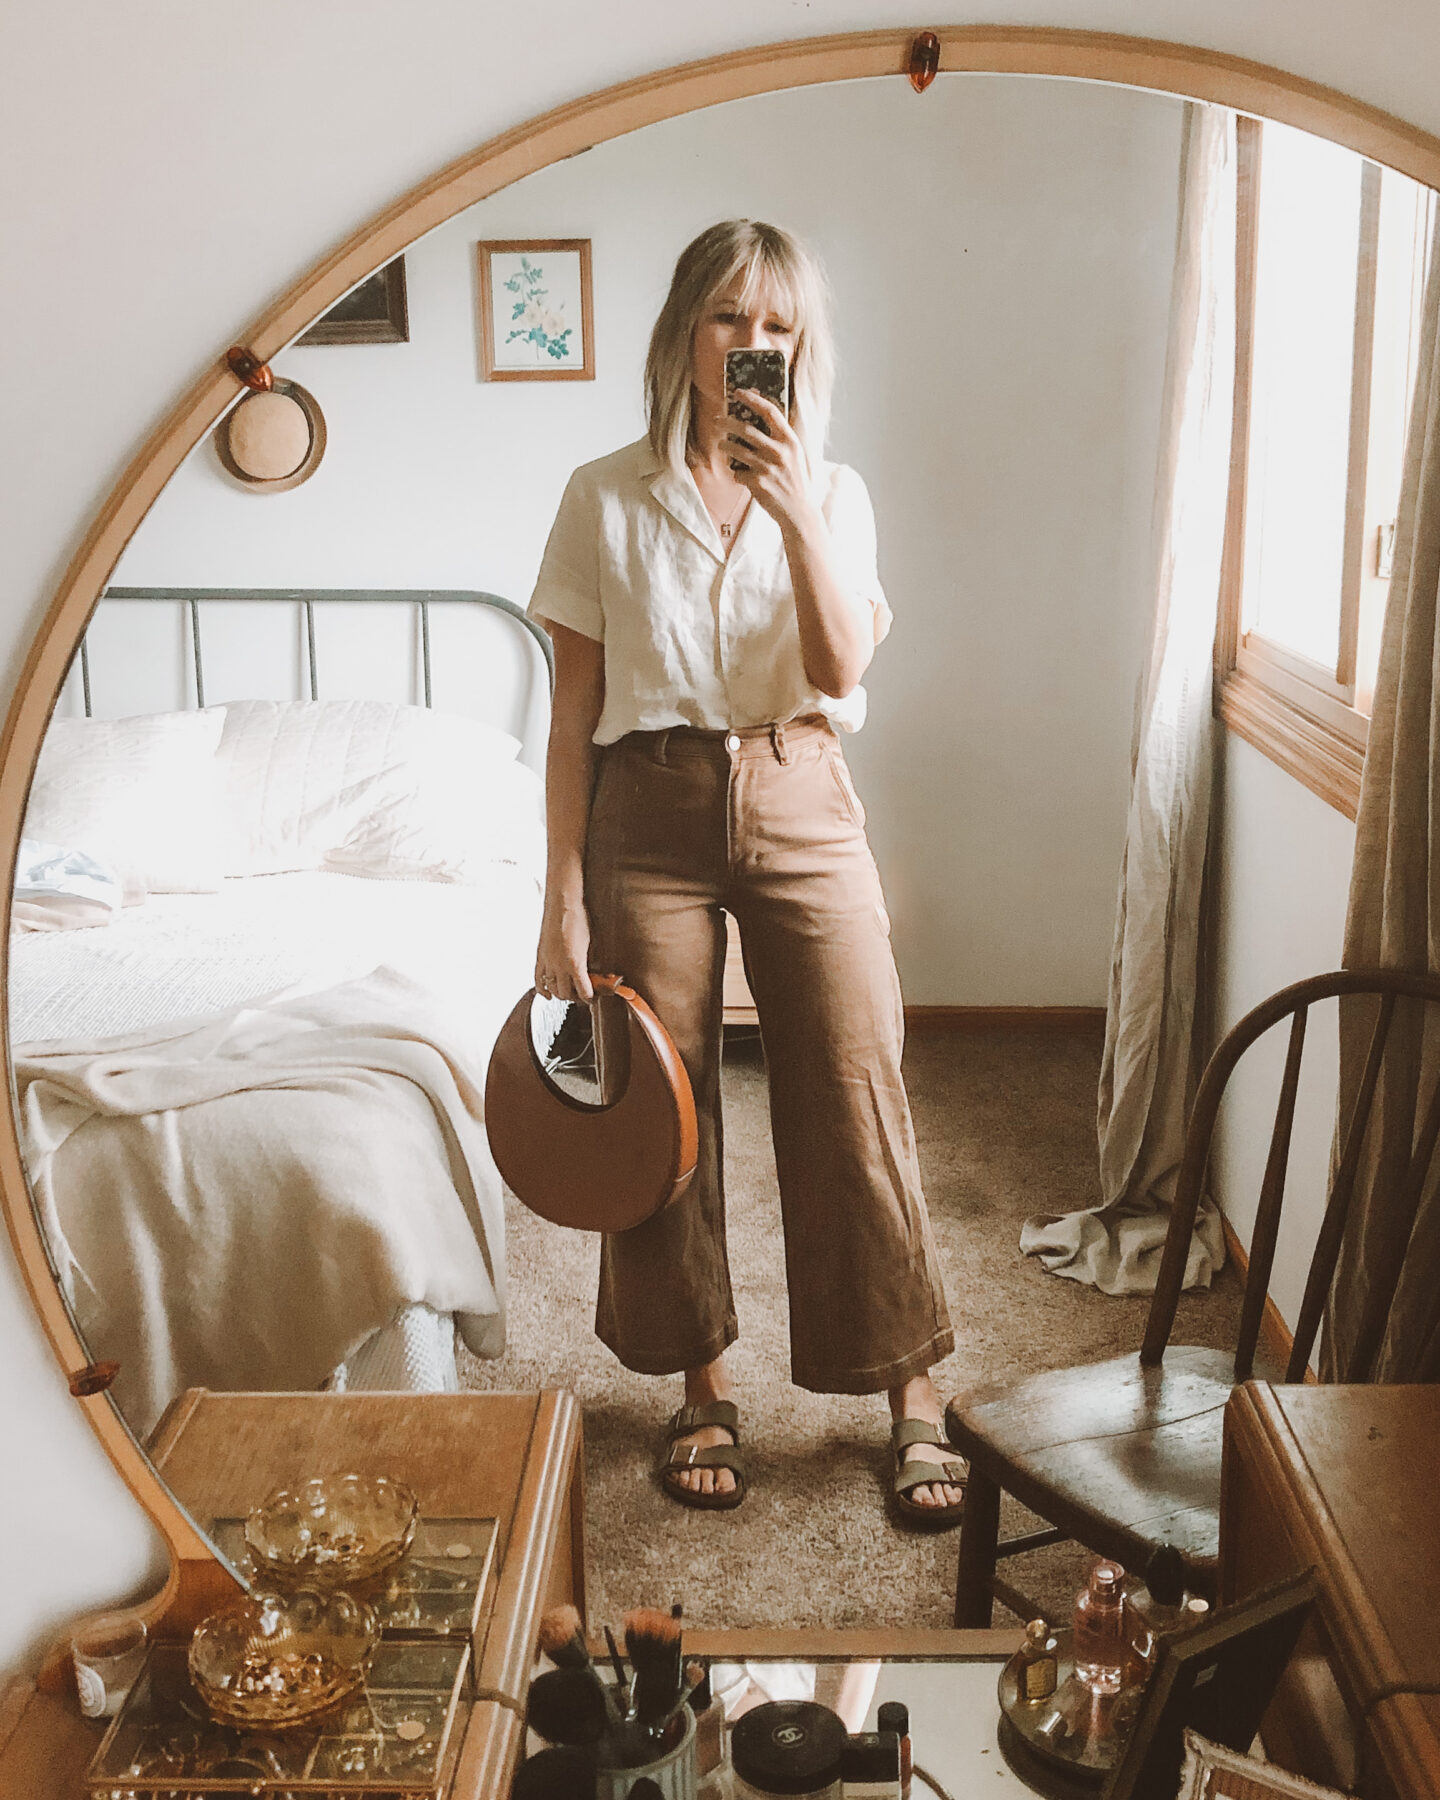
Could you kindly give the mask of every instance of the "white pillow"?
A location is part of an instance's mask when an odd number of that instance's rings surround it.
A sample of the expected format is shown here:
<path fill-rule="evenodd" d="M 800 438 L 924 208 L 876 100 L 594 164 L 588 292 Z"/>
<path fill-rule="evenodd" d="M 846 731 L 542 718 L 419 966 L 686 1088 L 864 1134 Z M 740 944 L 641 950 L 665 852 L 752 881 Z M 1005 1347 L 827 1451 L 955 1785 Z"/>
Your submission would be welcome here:
<path fill-rule="evenodd" d="M 154 892 L 216 892 L 235 854 L 215 753 L 226 717 L 220 708 L 112 720 L 58 719 L 51 722 L 39 758 L 24 823 L 25 836 L 91 854 Z"/>
<path fill-rule="evenodd" d="M 464 767 L 425 757 L 408 765 L 408 785 L 396 771 L 375 806 L 358 820 L 344 843 L 326 855 L 323 867 L 330 871 L 370 877 L 474 884 L 484 879 L 484 871 L 497 862 L 517 865 L 543 884 L 546 852 L 543 782 L 533 770 L 516 761 L 493 761 Z"/>
<path fill-rule="evenodd" d="M 386 701 L 364 699 L 310 702 L 243 701 L 229 705 L 217 758 L 242 839 L 236 874 L 272 873 L 328 867 L 328 858 L 364 836 L 367 820 L 380 813 L 389 819 L 392 834 L 408 831 L 407 810 L 435 783 L 448 792 L 494 767 L 512 765 L 521 747 L 517 739 L 497 728 L 456 715 Z"/>

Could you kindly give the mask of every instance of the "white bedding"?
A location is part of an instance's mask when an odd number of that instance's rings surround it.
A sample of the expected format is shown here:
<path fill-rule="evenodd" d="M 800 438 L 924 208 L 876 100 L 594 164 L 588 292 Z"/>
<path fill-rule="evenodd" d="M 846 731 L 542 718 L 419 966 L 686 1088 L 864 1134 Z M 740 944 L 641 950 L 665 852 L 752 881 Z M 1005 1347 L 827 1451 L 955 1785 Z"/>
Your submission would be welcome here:
<path fill-rule="evenodd" d="M 120 1034 L 179 1019 L 210 1016 L 265 995 L 312 992 L 387 966 L 430 989 L 457 1048 L 482 1072 L 503 1019 L 532 979 L 542 897 L 533 872 L 497 862 L 473 885 L 377 880 L 319 871 L 227 880 L 217 895 L 154 895 L 142 906 L 121 912 L 106 929 L 14 937 L 10 951 L 9 1024 L 11 1043 Z"/>
<path fill-rule="evenodd" d="M 534 871 L 496 862 L 469 885 L 371 879 L 322 871 L 227 879 L 219 893 L 154 896 L 101 929 L 11 935 L 9 1022 L 14 1059 L 185 1020 L 216 1018 L 245 1003 L 319 993 L 388 969 L 422 988 L 427 1033 L 480 1091 L 495 1035 L 532 976 L 542 897 Z M 395 1336 L 396 1356 L 372 1358 L 387 1385 L 414 1360 L 402 1355 L 406 1305 L 425 1310 L 452 1285 L 452 1268 L 418 1269 L 411 1254 L 412 1281 L 391 1284 L 395 1323 L 377 1332 L 370 1345 Z M 151 1372 L 148 1392 L 128 1395 L 129 1403 L 151 1418 L 171 1385 L 222 1385 L 223 1371 L 213 1360 L 191 1369 L 184 1354 L 128 1345 L 130 1362 Z M 266 1379 L 257 1379 L 260 1351 L 253 1346 L 246 1377 L 256 1385 L 279 1388 L 315 1385 L 314 1344 L 286 1344 L 267 1332 L 274 1358 Z M 273 1097 L 261 1090 L 232 1164 L 237 1205 L 244 1206 L 247 1162 L 267 1163 L 266 1120 L 279 1117 Z M 468 1159 L 475 1192 L 468 1208 L 455 1195 L 456 1220 L 483 1215 L 504 1231 L 499 1175 L 483 1149 Z M 87 1299 L 83 1277 L 71 1290 L 81 1324 L 103 1355 L 114 1332 L 96 1288 Z M 109 1161 L 103 1154 L 83 1185 L 87 1204 L 116 1204 L 119 1193 L 101 1197 L 93 1184 Z M 388 1316 L 372 1297 L 364 1329 L 373 1331 Z M 57 1208 L 51 1235 L 82 1236 L 77 1219 L 60 1226 Z M 336 1360 L 355 1351 L 359 1335 L 336 1344 Z M 503 1266 L 503 1243 L 491 1246 Z M 116 1133 L 135 1129 L 117 1120 Z"/>
<path fill-rule="evenodd" d="M 504 1202 L 485 1138 L 481 1087 L 449 1045 L 426 990 L 385 969 L 302 997 L 239 1007 L 201 1023 L 31 1048 L 14 1059 L 16 1093 L 30 1179 L 62 1286 L 90 1343 L 121 1364 L 113 1391 L 132 1428 L 146 1433 L 175 1394 L 191 1386 L 266 1390 L 314 1388 L 409 1305 L 451 1315 L 475 1354 L 496 1356 L 504 1349 Z"/>

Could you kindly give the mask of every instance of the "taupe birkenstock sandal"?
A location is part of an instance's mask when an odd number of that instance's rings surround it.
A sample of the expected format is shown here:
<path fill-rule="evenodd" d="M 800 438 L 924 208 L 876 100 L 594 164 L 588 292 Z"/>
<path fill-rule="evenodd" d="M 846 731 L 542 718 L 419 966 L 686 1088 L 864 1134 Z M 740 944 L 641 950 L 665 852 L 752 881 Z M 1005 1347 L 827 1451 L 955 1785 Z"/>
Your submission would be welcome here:
<path fill-rule="evenodd" d="M 897 1509 L 906 1519 L 931 1529 L 941 1530 L 956 1527 L 962 1520 L 964 1499 L 945 1505 L 923 1505 L 910 1498 L 911 1490 L 922 1485 L 947 1485 L 963 1488 L 968 1475 L 967 1463 L 950 1455 L 937 1462 L 917 1459 L 905 1460 L 904 1453 L 911 1445 L 920 1444 L 944 1450 L 949 1449 L 939 1427 L 925 1420 L 912 1418 L 894 1421 L 891 1433 L 893 1480 L 892 1492 Z"/>
<path fill-rule="evenodd" d="M 658 1470 L 665 1493 L 681 1504 L 703 1510 L 728 1510 L 741 1505 L 747 1490 L 747 1461 L 739 1442 L 739 1414 L 736 1405 L 728 1400 L 681 1407 L 665 1425 L 666 1455 Z M 701 1492 L 674 1479 L 678 1472 L 698 1468 L 726 1468 L 734 1475 L 735 1487 L 727 1492 Z M 729 1431 L 734 1442 L 704 1448 L 678 1442 L 684 1436 L 704 1427 L 716 1427 Z"/>

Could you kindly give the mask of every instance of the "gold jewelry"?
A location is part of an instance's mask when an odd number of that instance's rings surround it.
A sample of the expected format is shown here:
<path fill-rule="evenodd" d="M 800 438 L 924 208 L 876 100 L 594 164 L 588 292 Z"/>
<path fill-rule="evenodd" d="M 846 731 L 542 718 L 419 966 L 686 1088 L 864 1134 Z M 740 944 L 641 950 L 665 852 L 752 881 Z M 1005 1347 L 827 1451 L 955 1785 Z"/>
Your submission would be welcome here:
<path fill-rule="evenodd" d="M 750 497 L 747 491 L 743 490 L 735 508 L 726 520 L 718 525 L 721 538 L 728 541 L 731 537 L 737 520 L 747 501 Z"/>
<path fill-rule="evenodd" d="M 742 487 L 738 501 L 727 518 L 722 522 L 717 521 L 717 528 L 722 539 L 728 542 L 731 538 L 738 519 L 751 495 Z M 686 449 L 686 462 L 693 474 L 702 466 L 690 447 Z"/>

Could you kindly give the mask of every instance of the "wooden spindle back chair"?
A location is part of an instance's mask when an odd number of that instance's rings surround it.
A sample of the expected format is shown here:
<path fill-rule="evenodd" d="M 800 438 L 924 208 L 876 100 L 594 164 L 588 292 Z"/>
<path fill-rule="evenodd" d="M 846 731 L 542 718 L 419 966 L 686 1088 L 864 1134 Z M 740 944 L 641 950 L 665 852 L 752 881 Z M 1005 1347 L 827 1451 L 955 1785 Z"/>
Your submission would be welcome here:
<path fill-rule="evenodd" d="M 1318 975 L 1290 985 L 1257 1006 L 1229 1031 L 1206 1066 L 1191 1113 L 1158 1277 L 1139 1354 L 1033 1376 L 1007 1389 L 957 1397 L 946 1410 L 947 1435 L 971 1464 L 957 1578 L 955 1624 L 988 1627 L 995 1597 L 1023 1617 L 1037 1616 L 1031 1602 L 995 1573 L 997 1560 L 1069 1538 L 1139 1571 L 1162 1542 L 1180 1549 L 1192 1588 L 1213 1597 L 1218 1563 L 1219 1503 L 1223 1409 L 1232 1387 L 1258 1373 L 1294 1383 L 1305 1379 L 1337 1265 L 1398 1000 L 1440 1004 L 1440 976 L 1387 969 L 1355 969 Z M 1170 1344 L 1188 1252 L 1204 1186 L 1215 1122 L 1228 1081 L 1246 1049 L 1289 1016 L 1292 1023 L 1253 1231 L 1235 1353 Z M 1311 1258 L 1290 1354 L 1284 1370 L 1265 1368 L 1258 1348 L 1278 1236 L 1309 1010 L 1318 1001 L 1353 995 L 1377 996 L 1377 1014 Z M 1417 1116 L 1422 1120 L 1391 1202 L 1392 1226 L 1380 1266 L 1373 1268 L 1355 1339 L 1337 1379 L 1370 1380 L 1404 1266 L 1405 1254 L 1440 1133 L 1439 1079 Z M 1000 1494 L 1008 1492 L 1050 1524 L 1001 1543 L 998 1537 Z"/>

